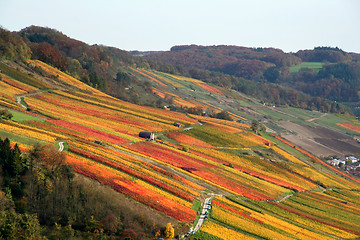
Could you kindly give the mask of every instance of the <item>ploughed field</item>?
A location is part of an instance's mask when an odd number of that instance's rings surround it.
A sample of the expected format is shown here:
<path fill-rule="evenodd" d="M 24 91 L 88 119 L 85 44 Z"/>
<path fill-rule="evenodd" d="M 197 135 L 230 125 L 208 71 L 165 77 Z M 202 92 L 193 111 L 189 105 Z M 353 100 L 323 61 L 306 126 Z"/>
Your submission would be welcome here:
<path fill-rule="evenodd" d="M 281 123 L 284 128 L 291 132 L 295 132 L 297 134 L 282 134 L 283 137 L 292 142 L 296 145 L 308 150 L 317 156 L 321 156 L 338 155 L 338 156 L 355 154 L 360 151 L 360 144 L 355 141 L 349 136 L 330 129 L 319 126 L 316 127 L 298 124 L 286 121 L 282 121 Z"/>

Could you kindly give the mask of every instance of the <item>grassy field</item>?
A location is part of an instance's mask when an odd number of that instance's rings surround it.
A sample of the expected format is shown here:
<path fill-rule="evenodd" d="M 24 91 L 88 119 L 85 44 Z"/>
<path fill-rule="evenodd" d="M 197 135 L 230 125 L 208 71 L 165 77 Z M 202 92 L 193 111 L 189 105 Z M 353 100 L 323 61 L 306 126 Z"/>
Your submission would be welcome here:
<path fill-rule="evenodd" d="M 304 120 L 308 120 L 314 118 L 320 117 L 323 113 L 322 113 L 318 111 L 311 111 L 298 108 L 289 107 L 287 108 L 281 108 L 280 111 L 293 115 L 300 119 Z"/>
<path fill-rule="evenodd" d="M 30 138 L 23 136 L 17 135 L 9 132 L 1 131 L 0 132 L 0 138 L 3 139 L 8 138 L 12 141 L 24 144 L 31 146 L 36 146 L 34 145 L 39 144 L 44 145 L 49 143 L 43 142 L 41 141 L 36 139 Z"/>
<path fill-rule="evenodd" d="M 329 114 L 324 117 L 317 119 L 313 122 L 315 122 L 328 128 L 347 134 L 351 136 L 355 135 L 359 135 L 359 134 L 355 132 L 348 129 L 342 127 L 336 124 L 337 123 L 350 122 L 352 122 L 335 114 Z"/>
<path fill-rule="evenodd" d="M 201 204 L 201 202 L 197 200 L 194 200 L 193 204 L 192 209 L 196 211 L 200 210 Z"/>
<path fill-rule="evenodd" d="M 296 73 L 300 71 L 300 69 L 304 68 L 308 68 L 313 69 L 316 71 L 318 71 L 323 67 L 324 63 L 320 62 L 303 62 L 299 65 L 298 65 L 290 67 L 291 74 L 292 73 Z"/>
<path fill-rule="evenodd" d="M 16 122 L 31 121 L 45 121 L 44 119 L 31 115 L 24 113 L 12 110 L 9 110 L 13 116 L 12 119 L 12 120 Z"/>

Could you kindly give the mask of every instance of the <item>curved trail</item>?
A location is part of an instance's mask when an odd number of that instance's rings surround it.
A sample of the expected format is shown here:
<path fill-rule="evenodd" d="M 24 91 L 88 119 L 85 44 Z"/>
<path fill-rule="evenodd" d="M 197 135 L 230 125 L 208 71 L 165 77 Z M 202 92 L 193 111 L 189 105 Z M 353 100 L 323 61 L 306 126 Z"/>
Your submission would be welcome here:
<path fill-rule="evenodd" d="M 62 152 L 64 149 L 64 142 L 59 142 L 59 150 L 57 151 Z"/>
<path fill-rule="evenodd" d="M 48 90 L 44 89 L 46 90 L 41 90 L 34 92 L 30 92 L 18 95 L 15 95 L 16 101 L 18 103 L 24 108 L 27 109 L 27 106 L 23 105 L 21 102 L 22 98 L 29 96 L 37 95 L 38 94 L 42 94 L 40 93 L 51 91 L 49 90 Z"/>
<path fill-rule="evenodd" d="M 17 103 L 21 105 L 21 107 L 25 108 L 26 110 L 27 108 L 27 106 L 23 105 L 21 102 L 21 97 L 20 96 L 16 96 L 16 99 Z"/>

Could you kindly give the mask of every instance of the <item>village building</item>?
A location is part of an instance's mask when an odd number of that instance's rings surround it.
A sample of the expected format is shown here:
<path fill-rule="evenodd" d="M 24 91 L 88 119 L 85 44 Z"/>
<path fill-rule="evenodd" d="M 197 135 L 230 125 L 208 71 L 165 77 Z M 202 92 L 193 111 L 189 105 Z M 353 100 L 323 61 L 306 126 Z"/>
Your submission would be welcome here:
<path fill-rule="evenodd" d="M 353 163 L 355 163 L 359 161 L 359 159 L 353 156 L 350 156 L 346 158 Z"/>
<path fill-rule="evenodd" d="M 345 160 L 335 159 L 330 159 L 332 160 L 328 160 L 327 163 L 334 166 L 338 166 L 341 162 L 344 166 L 346 163 L 346 161 Z"/>
<path fill-rule="evenodd" d="M 346 168 L 344 168 L 348 171 L 360 171 L 360 162 L 357 162 L 353 163 L 346 165 Z"/>
<path fill-rule="evenodd" d="M 153 132 L 149 131 L 142 131 L 139 133 L 139 137 L 151 140 L 152 141 L 156 140 L 155 139 L 155 134 Z"/>

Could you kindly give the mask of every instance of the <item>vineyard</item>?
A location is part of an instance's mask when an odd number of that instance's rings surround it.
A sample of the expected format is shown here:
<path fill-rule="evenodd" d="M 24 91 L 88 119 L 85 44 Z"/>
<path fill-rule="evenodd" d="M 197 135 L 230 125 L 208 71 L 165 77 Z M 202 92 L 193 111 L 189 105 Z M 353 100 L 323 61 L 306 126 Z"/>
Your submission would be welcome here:
<path fill-rule="evenodd" d="M 42 76 L 32 77 L 28 82 L 1 72 L 0 93 L 0 107 L 14 112 L 14 120 L 0 119 L 0 137 L 9 137 L 12 145 L 18 144 L 21 150 L 28 151 L 34 147 L 34 143 L 55 145 L 59 140 L 68 143 L 65 153 L 67 161 L 77 173 L 111 188 L 128 198 L 170 217 L 177 223 L 186 223 L 189 228 L 195 224 L 197 215 L 196 202 L 203 201 L 209 192 L 223 195 L 214 198 L 208 219 L 193 237 L 197 239 L 355 239 L 360 237 L 360 180 L 328 165 L 318 158 L 275 134 L 257 134 L 251 130 L 244 115 L 231 113 L 232 121 L 138 105 L 117 99 L 101 92 L 43 62 L 37 60 L 27 63 L 54 77 L 49 80 Z M 224 97 L 226 90 L 195 79 L 130 67 L 125 69 L 136 77 L 153 82 L 153 93 L 163 98 L 173 98 L 175 104 L 184 108 L 206 108 L 218 112 L 223 111 L 207 101 L 215 96 Z M 153 142 L 138 136 L 140 131 L 150 131 L 160 138 Z M 15 100 L 20 94 L 28 107 L 24 109 Z M 347 124 L 339 125 L 359 132 L 358 126 Z M 181 90 L 183 94 L 174 94 L 170 88 Z M 191 92 L 196 92 L 198 97 L 192 97 Z M 27 72 L 19 66 L 19 71 Z"/>

